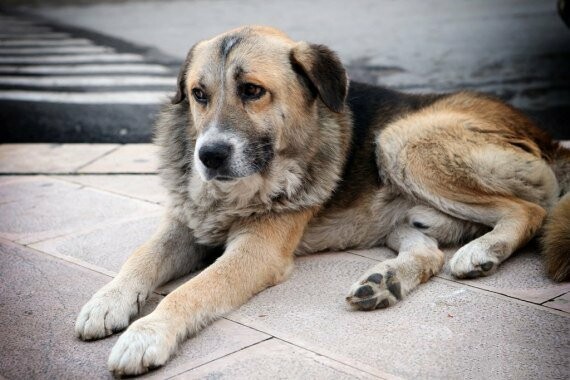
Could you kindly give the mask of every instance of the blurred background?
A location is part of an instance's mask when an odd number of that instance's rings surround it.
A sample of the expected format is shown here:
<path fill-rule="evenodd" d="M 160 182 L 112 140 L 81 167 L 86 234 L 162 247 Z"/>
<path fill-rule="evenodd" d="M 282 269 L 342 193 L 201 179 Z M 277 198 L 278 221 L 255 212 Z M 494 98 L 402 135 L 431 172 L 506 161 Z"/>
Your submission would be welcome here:
<path fill-rule="evenodd" d="M 1 142 L 110 142 L 131 143 L 150 142 L 152 135 L 152 123 L 161 103 L 173 93 L 176 73 L 189 48 L 198 41 L 243 24 L 266 24 L 282 29 L 294 39 L 326 44 L 338 53 L 347 67 L 352 80 L 384 85 L 412 92 L 446 92 L 461 89 L 471 89 L 493 94 L 526 111 L 558 139 L 570 139 L 570 33 L 557 9 L 556 0 L 356 0 L 269 1 L 265 0 L 116 1 L 62 0 L 25 1 L 5 0 L 0 2 L 0 118 L 3 123 L 0 133 Z"/>

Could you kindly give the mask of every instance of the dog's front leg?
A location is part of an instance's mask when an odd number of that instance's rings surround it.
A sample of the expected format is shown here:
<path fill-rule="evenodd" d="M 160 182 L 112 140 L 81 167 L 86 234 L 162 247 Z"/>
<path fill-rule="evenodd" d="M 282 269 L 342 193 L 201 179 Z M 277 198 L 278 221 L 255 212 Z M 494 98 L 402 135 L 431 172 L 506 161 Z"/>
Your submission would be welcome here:
<path fill-rule="evenodd" d="M 134 322 L 120 338 L 113 348 L 109 358 L 108 367 L 116 375 L 137 375 L 164 364 L 177 348 L 178 344 L 213 320 L 243 304 L 256 293 L 283 280 L 292 269 L 293 263 L 294 251 L 313 212 L 305 211 L 292 214 L 274 215 L 247 222 L 243 225 L 234 228 L 230 235 L 225 253 L 212 265 L 167 296 L 151 314 Z"/>
<path fill-rule="evenodd" d="M 159 229 L 150 240 L 137 249 L 128 259 L 121 269 L 117 277 L 98 291 L 84 306 L 78 316 L 75 327 L 76 334 L 80 339 L 88 340 L 101 338 L 127 327 L 131 318 L 139 313 L 141 306 L 152 291 L 159 285 L 193 270 L 198 266 L 207 253 L 207 249 L 196 244 L 191 230 L 185 225 L 166 215 L 163 220 Z"/>

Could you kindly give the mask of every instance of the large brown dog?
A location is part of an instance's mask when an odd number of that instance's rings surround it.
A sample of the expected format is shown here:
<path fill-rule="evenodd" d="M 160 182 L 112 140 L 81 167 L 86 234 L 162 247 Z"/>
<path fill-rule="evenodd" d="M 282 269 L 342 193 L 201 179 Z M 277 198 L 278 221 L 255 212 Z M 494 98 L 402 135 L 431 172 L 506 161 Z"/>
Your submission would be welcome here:
<path fill-rule="evenodd" d="M 246 302 L 254 294 L 285 279 L 292 269 L 294 254 L 386 245 L 400 253 L 397 258 L 381 262 L 363 274 L 349 291 L 347 302 L 357 309 L 369 310 L 391 306 L 443 268 L 444 256 L 438 246 L 466 243 L 451 259 L 450 266 L 455 277 L 466 278 L 488 275 L 540 230 L 549 211 L 555 210 L 544 241 L 551 275 L 558 280 L 569 279 L 570 194 L 557 203 L 570 187 L 570 152 L 558 146 L 518 110 L 486 96 L 469 92 L 430 96 L 408 95 L 378 87 L 349 83 L 344 69 L 336 55 L 324 46 L 292 41 L 281 32 L 266 27 L 245 27 L 194 45 L 180 73 L 178 91 L 171 104 L 165 106 L 157 124 L 157 142 L 161 149 L 161 174 L 171 198 L 160 230 L 130 257 L 116 278 L 94 295 L 79 314 L 75 331 L 81 339 L 98 339 L 125 328 L 156 286 L 199 268 L 221 254 L 214 263 L 165 298 L 151 314 L 134 322 L 118 341 L 109 356 L 109 369 L 118 375 L 138 374 L 165 363 L 182 341 L 213 320 Z"/>

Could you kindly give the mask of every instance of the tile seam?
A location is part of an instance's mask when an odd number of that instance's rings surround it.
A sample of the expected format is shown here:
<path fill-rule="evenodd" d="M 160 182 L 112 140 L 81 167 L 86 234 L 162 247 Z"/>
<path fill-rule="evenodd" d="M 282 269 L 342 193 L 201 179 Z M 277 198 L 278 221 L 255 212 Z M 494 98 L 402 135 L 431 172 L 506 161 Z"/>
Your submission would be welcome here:
<path fill-rule="evenodd" d="M 122 196 L 131 199 L 135 200 L 142 201 L 155 205 L 161 206 L 163 205 L 159 202 L 153 201 L 146 199 L 119 192 L 107 189 L 92 185 L 86 185 L 79 182 L 76 182 L 71 179 L 63 178 L 59 177 L 55 177 L 55 178 L 60 180 L 78 185 L 80 185 L 84 186 L 88 188 L 95 189 L 99 191 L 102 191 L 110 193 L 110 194 Z"/>
<path fill-rule="evenodd" d="M 265 342 L 275 338 L 271 335 L 266 338 L 246 346 L 240 348 L 236 350 L 225 354 L 219 357 L 198 365 L 191 368 L 182 369 L 182 371 L 169 375 L 164 379 L 171 379 L 184 373 L 188 372 L 219 360 L 234 354 L 241 351 L 245 350 L 264 342 Z M 269 335 L 268 333 L 264 335 Z"/>
<path fill-rule="evenodd" d="M 85 167 L 105 157 L 114 152 L 123 146 L 125 144 L 120 144 L 115 147 L 91 160 L 86 163 L 79 166 L 72 171 L 76 173 L 80 170 Z"/>
<path fill-rule="evenodd" d="M 66 255 L 56 254 L 49 253 L 29 246 L 18 243 L 2 237 L 0 237 L 0 242 L 4 242 L 6 244 L 10 244 L 15 245 L 22 248 L 30 250 L 40 255 L 46 255 L 51 257 L 62 261 L 66 263 L 71 264 L 90 271 L 96 273 L 112 278 L 117 275 L 113 272 L 106 269 Z"/>
<path fill-rule="evenodd" d="M 270 332 L 262 330 L 257 327 L 250 326 L 245 323 L 238 320 L 233 319 L 229 316 L 223 317 L 223 318 L 246 327 L 267 335 L 269 335 L 273 338 L 307 351 L 311 352 L 317 355 L 325 357 L 328 359 L 341 364 L 365 373 L 380 379 L 391 379 L 393 375 L 386 373 L 387 378 L 381 377 L 368 371 L 332 357 L 327 354 L 322 353 L 315 350 L 309 347 L 305 347 L 299 343 L 295 343 L 291 341 L 286 338 L 275 335 Z"/>
<path fill-rule="evenodd" d="M 501 299 L 505 301 L 510 301 L 533 308 L 539 310 L 551 313 L 557 315 L 570 318 L 570 314 L 562 311 L 544 306 L 540 304 L 535 303 L 500 293 L 467 285 L 463 283 L 440 277 L 434 277 L 432 281 L 448 284 L 455 287 L 467 287 L 474 292 L 482 295 L 486 295 L 497 299 Z"/>

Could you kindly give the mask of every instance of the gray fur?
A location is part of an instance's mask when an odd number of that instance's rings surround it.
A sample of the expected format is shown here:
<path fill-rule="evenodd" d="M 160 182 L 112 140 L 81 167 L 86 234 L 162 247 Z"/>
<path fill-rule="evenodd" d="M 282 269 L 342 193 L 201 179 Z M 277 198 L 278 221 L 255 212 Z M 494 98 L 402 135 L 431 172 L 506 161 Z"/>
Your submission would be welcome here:
<path fill-rule="evenodd" d="M 155 141 L 160 151 L 160 163 L 159 172 L 163 182 L 169 193 L 168 213 L 188 226 L 194 233 L 199 243 L 210 245 L 223 245 L 233 224 L 243 219 L 272 212 L 281 213 L 296 211 L 322 205 L 330 198 L 339 181 L 345 160 L 345 153 L 342 147 L 341 140 L 349 126 L 350 115 L 332 115 L 328 112 L 323 111 L 318 122 L 327 128 L 321 128 L 321 142 L 311 161 L 306 161 L 302 155 L 295 159 L 277 156 L 267 172 L 227 183 L 215 181 L 205 183 L 193 169 L 194 151 L 196 137 L 186 103 L 164 106 L 156 124 Z"/>

